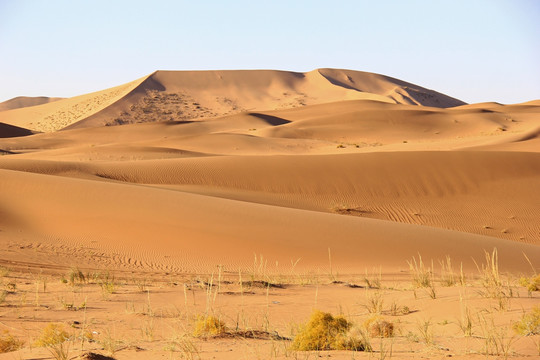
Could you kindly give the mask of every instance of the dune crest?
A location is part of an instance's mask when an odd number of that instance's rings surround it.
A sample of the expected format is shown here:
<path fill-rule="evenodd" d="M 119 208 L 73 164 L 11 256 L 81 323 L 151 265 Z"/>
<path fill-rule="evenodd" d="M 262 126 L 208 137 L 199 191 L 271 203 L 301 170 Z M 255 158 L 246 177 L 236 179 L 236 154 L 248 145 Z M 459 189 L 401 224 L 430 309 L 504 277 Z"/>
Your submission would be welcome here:
<path fill-rule="evenodd" d="M 334 69 L 319 69 L 304 73 L 270 70 L 177 71 L 157 71 L 138 80 L 113 88 L 36 107 L 11 110 L 0 115 L 0 121 L 35 131 L 46 132 L 56 131 L 65 128 L 76 128 L 160 121 L 184 121 L 223 116 L 248 111 L 259 111 L 283 109 L 347 100 L 373 100 L 387 103 L 429 106 L 444 108 L 465 105 L 462 101 L 416 85 L 382 75 L 358 71 Z"/>
<path fill-rule="evenodd" d="M 3 111 L 15 109 L 40 105 L 61 100 L 64 98 L 52 97 L 43 97 L 45 96 L 37 97 L 30 97 L 20 96 L 5 101 L 0 103 L 0 111 Z"/>

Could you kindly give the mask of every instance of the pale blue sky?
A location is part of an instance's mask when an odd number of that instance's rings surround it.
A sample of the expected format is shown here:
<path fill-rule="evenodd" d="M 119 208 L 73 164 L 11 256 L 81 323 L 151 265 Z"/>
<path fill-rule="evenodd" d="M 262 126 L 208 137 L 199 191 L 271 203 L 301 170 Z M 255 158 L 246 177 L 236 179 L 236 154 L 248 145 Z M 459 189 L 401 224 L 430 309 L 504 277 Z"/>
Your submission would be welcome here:
<path fill-rule="evenodd" d="M 180 70 L 215 69 L 271 69 L 307 71 L 322 67 L 344 68 L 381 73 L 436 90 L 469 102 L 494 101 L 505 103 L 516 103 L 540 98 L 540 0 L 361 1 L 152 1 L 0 0 L 0 101 L 20 95 L 69 97 L 122 84 L 160 69 Z"/>

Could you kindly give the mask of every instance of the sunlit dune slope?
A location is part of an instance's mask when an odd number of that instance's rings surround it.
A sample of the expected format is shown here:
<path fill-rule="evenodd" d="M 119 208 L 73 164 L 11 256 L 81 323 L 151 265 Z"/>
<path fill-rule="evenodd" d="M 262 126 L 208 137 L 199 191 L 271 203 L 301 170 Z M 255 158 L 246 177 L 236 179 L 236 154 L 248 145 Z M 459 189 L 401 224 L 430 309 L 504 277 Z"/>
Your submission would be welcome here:
<path fill-rule="evenodd" d="M 126 84 L 105 90 L 56 101 L 34 106 L 18 108 L 0 112 L 0 121 L 9 124 L 40 132 L 49 132 L 61 129 L 83 119 L 107 107 L 120 99 L 139 85 L 146 77 Z"/>

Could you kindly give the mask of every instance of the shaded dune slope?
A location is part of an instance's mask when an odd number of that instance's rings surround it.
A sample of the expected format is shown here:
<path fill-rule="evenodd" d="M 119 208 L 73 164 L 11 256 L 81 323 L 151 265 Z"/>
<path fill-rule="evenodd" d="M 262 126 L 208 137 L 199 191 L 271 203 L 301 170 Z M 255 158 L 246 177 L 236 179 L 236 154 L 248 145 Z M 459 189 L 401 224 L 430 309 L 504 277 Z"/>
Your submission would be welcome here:
<path fill-rule="evenodd" d="M 8 138 L 26 136 L 34 134 L 34 132 L 30 131 L 30 130 L 11 125 L 2 123 L 0 123 L 0 138 Z"/>

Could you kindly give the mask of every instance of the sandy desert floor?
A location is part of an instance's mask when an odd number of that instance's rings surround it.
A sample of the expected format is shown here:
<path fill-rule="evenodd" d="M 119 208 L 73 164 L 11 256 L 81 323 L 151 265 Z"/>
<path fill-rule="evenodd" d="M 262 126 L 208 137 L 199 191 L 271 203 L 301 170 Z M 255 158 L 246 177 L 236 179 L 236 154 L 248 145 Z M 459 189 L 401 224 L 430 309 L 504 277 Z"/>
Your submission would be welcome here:
<path fill-rule="evenodd" d="M 431 90 L 380 75 L 345 70 L 321 69 L 306 73 L 270 71 L 158 72 L 115 88 L 67 99 L 20 98 L 0 106 L 0 261 L 3 291 L 0 303 L 0 330 L 7 330 L 2 339 L 25 342 L 20 350 L 0 355 L 7 358 L 52 358 L 50 353 L 36 342 L 47 324 L 61 324 L 69 336 L 70 359 L 89 351 L 120 359 L 143 358 L 231 359 L 314 358 L 537 358 L 540 354 L 540 335 L 513 329 L 538 305 L 539 292 L 526 290 L 540 269 L 540 101 L 509 105 L 493 103 L 468 104 Z M 344 316 L 372 347 L 373 351 L 293 351 L 293 339 L 315 309 Z M 217 336 L 193 336 L 198 318 L 212 314 L 228 328 Z M 379 337 L 369 326 L 383 320 L 393 324 L 393 337 Z M 497 263 L 486 261 L 496 248 Z M 413 280 L 420 273 L 428 279 L 422 283 Z"/>

